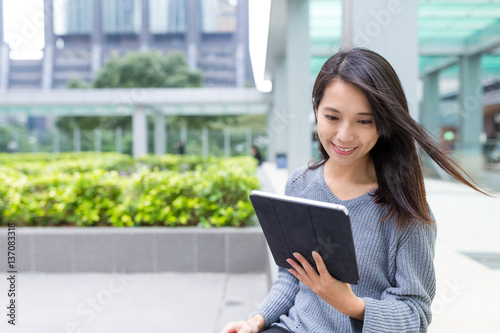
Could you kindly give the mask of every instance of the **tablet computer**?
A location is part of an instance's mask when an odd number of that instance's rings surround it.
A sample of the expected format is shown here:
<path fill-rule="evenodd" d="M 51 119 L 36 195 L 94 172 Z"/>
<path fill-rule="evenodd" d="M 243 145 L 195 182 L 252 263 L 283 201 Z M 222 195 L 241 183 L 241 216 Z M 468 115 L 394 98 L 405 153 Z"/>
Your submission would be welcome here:
<path fill-rule="evenodd" d="M 321 255 L 330 274 L 338 280 L 351 284 L 357 284 L 359 280 L 355 251 L 348 211 L 346 207 L 339 205 L 254 190 L 250 193 L 250 198 L 271 252 L 277 265 L 287 269 L 292 268 L 285 260 L 293 257 L 293 253 L 298 252 L 306 258 L 316 268 L 315 262 L 312 256 L 312 251 L 316 251 Z"/>

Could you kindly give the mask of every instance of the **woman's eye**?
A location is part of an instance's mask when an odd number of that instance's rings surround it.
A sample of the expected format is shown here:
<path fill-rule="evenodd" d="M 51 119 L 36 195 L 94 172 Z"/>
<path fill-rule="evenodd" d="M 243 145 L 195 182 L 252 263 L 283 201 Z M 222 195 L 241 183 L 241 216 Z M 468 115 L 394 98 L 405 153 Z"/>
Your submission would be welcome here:
<path fill-rule="evenodd" d="M 374 122 L 371 120 L 359 120 L 359 123 L 366 125 L 368 124 L 372 124 Z"/>
<path fill-rule="evenodd" d="M 334 116 L 330 115 L 325 115 L 326 118 L 330 120 L 338 120 L 338 118 Z"/>

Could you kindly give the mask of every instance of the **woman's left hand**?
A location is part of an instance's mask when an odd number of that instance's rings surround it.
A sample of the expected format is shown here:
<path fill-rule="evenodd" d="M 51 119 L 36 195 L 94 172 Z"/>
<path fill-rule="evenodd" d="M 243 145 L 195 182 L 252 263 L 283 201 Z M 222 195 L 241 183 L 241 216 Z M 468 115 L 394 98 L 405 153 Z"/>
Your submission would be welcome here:
<path fill-rule="evenodd" d="M 313 251 L 312 255 L 316 263 L 318 271 L 300 254 L 296 252 L 293 254 L 300 265 L 292 258 L 286 260 L 293 268 L 288 271 L 303 283 L 325 301 L 339 311 L 350 317 L 361 320 L 364 318 L 365 303 L 353 293 L 350 285 L 333 278 L 327 270 L 323 260 L 317 251 Z"/>

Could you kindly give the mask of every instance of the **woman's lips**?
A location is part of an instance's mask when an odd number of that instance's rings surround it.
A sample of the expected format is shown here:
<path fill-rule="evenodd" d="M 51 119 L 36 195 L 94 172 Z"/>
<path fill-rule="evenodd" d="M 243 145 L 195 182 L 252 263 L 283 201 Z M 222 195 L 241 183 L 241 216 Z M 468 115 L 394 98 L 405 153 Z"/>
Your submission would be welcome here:
<path fill-rule="evenodd" d="M 342 147 L 338 146 L 333 143 L 332 144 L 333 148 L 335 152 L 341 155 L 349 155 L 353 153 L 357 148 L 357 147 L 348 148 L 344 147 Z"/>

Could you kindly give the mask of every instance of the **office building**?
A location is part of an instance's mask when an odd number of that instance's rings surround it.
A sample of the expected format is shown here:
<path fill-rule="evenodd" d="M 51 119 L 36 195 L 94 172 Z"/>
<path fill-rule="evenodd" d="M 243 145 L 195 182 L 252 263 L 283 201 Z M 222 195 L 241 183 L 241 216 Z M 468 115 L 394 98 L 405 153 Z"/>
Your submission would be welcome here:
<path fill-rule="evenodd" d="M 1 89 L 57 89 L 66 87 L 68 80 L 74 78 L 90 81 L 107 60 L 138 50 L 156 50 L 163 55 L 176 50 L 183 52 L 192 70 L 200 69 L 202 73 L 204 87 L 241 87 L 254 84 L 248 46 L 248 0 L 44 0 L 45 24 L 44 28 L 45 44 L 43 60 L 14 60 L 8 58 L 8 46 L 4 45 L 1 57 Z"/>

